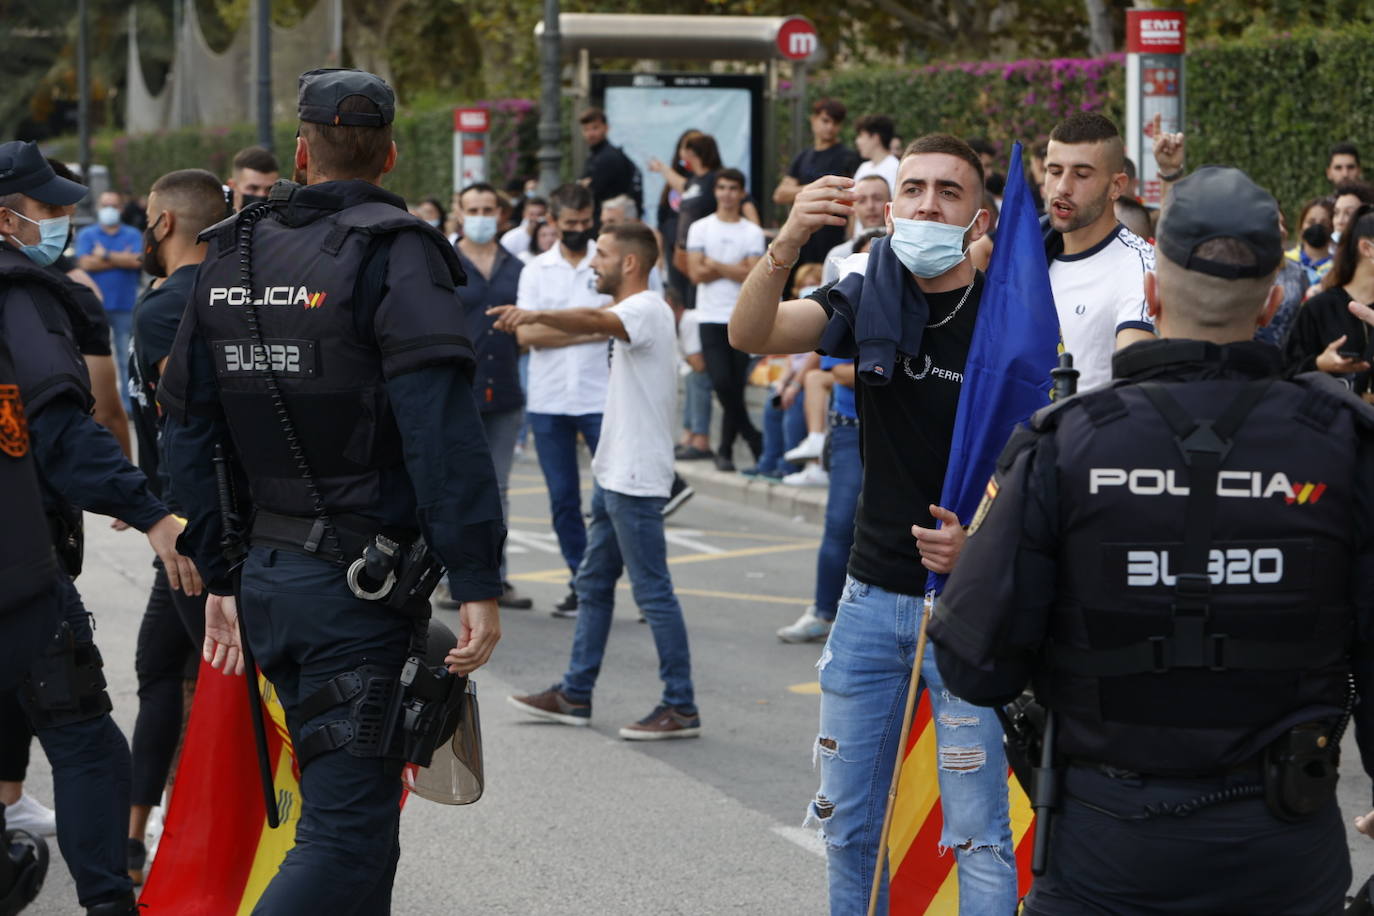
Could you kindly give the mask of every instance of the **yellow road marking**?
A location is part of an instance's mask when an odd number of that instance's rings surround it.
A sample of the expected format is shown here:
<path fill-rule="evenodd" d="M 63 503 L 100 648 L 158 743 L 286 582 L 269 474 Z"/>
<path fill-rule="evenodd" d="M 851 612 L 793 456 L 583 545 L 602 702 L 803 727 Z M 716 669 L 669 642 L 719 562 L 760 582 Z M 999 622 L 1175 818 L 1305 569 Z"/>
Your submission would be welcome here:
<path fill-rule="evenodd" d="M 807 604 L 809 599 L 800 598 L 685 587 L 674 585 L 674 593 L 680 596 L 709 597 L 752 603 L 782 604 L 795 606 Z M 517 574 L 510 576 L 511 581 L 561 585 L 567 581 L 568 573 L 566 569 L 556 569 L 533 573 Z M 629 591 L 632 586 L 628 583 L 621 582 L 616 588 L 623 591 Z"/>
<path fill-rule="evenodd" d="M 716 553 L 703 553 L 685 554 L 668 558 L 669 565 L 677 565 L 779 553 L 801 550 L 815 550 L 820 543 L 816 539 L 790 543 L 744 548 Z"/>
<path fill-rule="evenodd" d="M 822 692 L 818 681 L 813 681 L 792 685 L 787 688 L 789 692 L 805 695 L 818 695 Z"/>

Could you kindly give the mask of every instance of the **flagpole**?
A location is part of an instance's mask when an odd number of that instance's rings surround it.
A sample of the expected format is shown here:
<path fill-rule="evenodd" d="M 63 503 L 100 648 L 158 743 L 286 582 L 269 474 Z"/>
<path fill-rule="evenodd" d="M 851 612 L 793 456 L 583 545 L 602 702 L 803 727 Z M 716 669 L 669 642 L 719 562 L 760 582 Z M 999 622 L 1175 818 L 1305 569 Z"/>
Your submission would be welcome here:
<path fill-rule="evenodd" d="M 928 593 L 923 603 L 917 643 L 903 719 L 879 841 L 874 874 L 872 882 L 867 916 L 875 916 L 885 861 L 887 856 L 892 817 L 898 792 L 900 775 L 905 756 L 920 684 L 920 675 L 927 642 L 927 627 L 934 598 Z"/>

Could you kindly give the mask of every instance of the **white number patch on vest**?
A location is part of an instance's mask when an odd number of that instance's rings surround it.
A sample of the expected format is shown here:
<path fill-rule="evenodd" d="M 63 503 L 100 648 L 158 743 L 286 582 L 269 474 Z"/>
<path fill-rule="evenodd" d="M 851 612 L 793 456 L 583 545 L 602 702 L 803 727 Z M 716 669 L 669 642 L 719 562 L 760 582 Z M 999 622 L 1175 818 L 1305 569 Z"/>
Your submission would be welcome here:
<path fill-rule="evenodd" d="M 221 376 L 264 376 L 270 371 L 273 375 L 289 378 L 313 378 L 316 374 L 316 342 L 308 340 L 282 339 L 268 338 L 260 345 L 251 339 L 219 341 L 214 345 L 217 374 Z"/>
<path fill-rule="evenodd" d="M 1212 585 L 1270 585 L 1282 582 L 1284 575 L 1284 553 L 1279 547 L 1210 549 L 1208 556 L 1207 572 Z M 1180 559 L 1176 553 L 1166 550 L 1137 549 L 1126 551 L 1126 585 L 1134 587 L 1175 586 Z"/>

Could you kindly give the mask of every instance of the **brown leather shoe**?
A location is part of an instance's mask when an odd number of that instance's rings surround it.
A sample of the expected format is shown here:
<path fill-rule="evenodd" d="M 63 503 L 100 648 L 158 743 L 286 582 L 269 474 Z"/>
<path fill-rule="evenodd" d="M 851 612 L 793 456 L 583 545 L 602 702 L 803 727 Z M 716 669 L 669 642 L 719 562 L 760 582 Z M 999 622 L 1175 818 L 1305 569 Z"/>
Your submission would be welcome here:
<path fill-rule="evenodd" d="M 510 704 L 535 717 L 573 726 L 584 727 L 590 725 L 591 702 L 581 703 L 569 699 L 561 690 L 558 684 L 540 693 L 522 696 L 512 695 L 506 698 Z"/>
<path fill-rule="evenodd" d="M 659 704 L 649 715 L 635 723 L 619 729 L 620 736 L 628 740 L 658 740 L 699 737 L 700 732 L 700 717 L 694 713 L 689 715 L 679 712 L 677 708 Z"/>

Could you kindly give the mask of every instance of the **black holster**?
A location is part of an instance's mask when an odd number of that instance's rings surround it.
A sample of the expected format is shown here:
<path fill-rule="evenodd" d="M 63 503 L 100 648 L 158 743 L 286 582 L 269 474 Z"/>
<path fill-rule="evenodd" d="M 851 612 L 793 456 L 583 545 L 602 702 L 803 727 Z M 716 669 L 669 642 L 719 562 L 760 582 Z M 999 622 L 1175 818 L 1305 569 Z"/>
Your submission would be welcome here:
<path fill-rule="evenodd" d="M 454 675 L 441 666 L 429 667 L 421 657 L 413 656 L 408 659 L 401 676 L 401 683 L 404 689 L 401 704 L 401 729 L 404 759 L 421 767 L 429 766 L 435 751 L 451 739 L 460 724 L 468 678 Z"/>
<path fill-rule="evenodd" d="M 1309 722 L 1292 727 L 1267 747 L 1263 756 L 1265 798 L 1267 807 L 1273 815 L 1283 821 L 1294 822 L 1313 815 L 1334 798 L 1338 775 L 1340 751 L 1338 741 L 1332 739 L 1332 730 L 1326 722 Z"/>
<path fill-rule="evenodd" d="M 1020 697 L 997 710 L 998 717 L 1002 724 L 1005 738 L 1005 753 L 1011 769 L 1027 795 L 1033 798 L 1034 784 L 1033 772 L 1042 757 L 1042 746 L 1045 724 L 1045 708 L 1038 703 L 1031 691 L 1027 690 Z"/>

